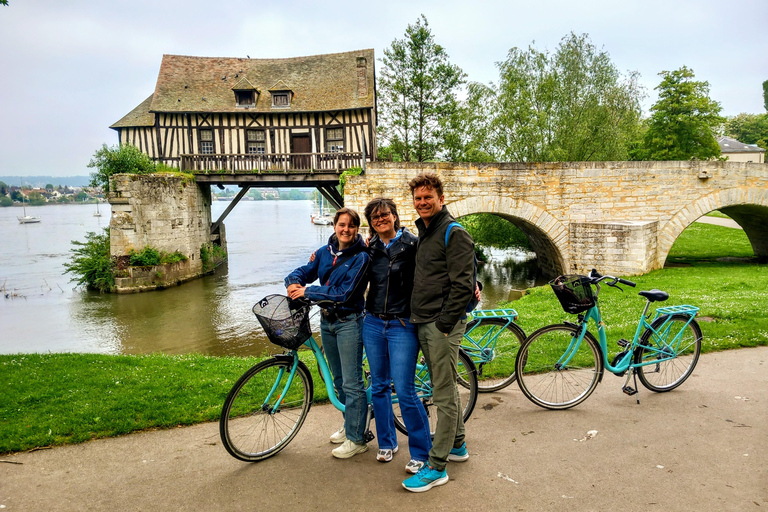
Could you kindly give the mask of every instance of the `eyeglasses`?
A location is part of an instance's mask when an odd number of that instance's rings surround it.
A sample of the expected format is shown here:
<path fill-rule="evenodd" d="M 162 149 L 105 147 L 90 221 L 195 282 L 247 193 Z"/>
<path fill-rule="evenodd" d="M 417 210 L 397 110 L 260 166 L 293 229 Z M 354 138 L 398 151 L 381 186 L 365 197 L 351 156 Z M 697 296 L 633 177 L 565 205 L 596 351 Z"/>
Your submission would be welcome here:
<path fill-rule="evenodd" d="M 372 215 L 370 219 L 374 222 L 381 220 L 383 220 L 389 218 L 391 214 L 391 212 L 384 212 L 386 213 L 381 213 L 377 215 Z"/>

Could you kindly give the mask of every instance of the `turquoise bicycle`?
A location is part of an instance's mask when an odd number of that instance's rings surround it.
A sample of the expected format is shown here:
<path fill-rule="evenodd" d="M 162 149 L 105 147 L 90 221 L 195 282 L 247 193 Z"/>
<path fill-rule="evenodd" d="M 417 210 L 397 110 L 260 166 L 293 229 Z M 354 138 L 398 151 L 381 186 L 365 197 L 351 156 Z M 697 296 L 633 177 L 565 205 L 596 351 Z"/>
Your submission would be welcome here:
<path fill-rule="evenodd" d="M 527 336 L 521 327 L 515 323 L 518 315 L 514 309 L 496 309 L 492 310 L 476 310 L 471 313 L 472 317 L 468 324 L 460 347 L 471 357 L 477 369 L 478 391 L 483 392 L 491 392 L 500 390 L 510 385 L 516 380 L 515 365 L 516 357 L 520 346 Z"/>
<path fill-rule="evenodd" d="M 309 320 L 312 303 L 304 301 L 291 301 L 282 295 L 269 295 L 255 305 L 253 310 L 271 342 L 289 350 L 284 353 L 259 362 L 243 374 L 233 386 L 225 400 L 219 422 L 221 440 L 225 448 L 233 457 L 246 462 L 260 461 L 275 455 L 292 441 L 301 428 L 309 412 L 313 400 L 314 386 L 313 378 L 306 364 L 300 359 L 298 349 L 303 346 L 307 347 L 317 360 L 319 371 L 331 402 L 342 413 L 346 407 L 338 399 L 333 386 L 333 380 L 326 360 L 321 348 L 312 335 Z M 457 369 L 460 381 L 466 383 L 467 387 L 459 387 L 464 420 L 467 421 L 473 410 L 477 399 L 477 383 L 475 366 L 464 352 L 460 351 Z M 432 399 L 432 389 L 426 365 L 419 363 L 415 378 L 418 394 L 427 412 L 433 434 L 436 421 L 436 413 Z M 365 439 L 367 443 L 375 437 L 369 428 L 372 415 L 370 386 L 367 386 L 368 410 Z M 398 429 L 405 433 L 405 428 L 400 417 L 397 397 L 394 393 L 392 400 Z"/>
<path fill-rule="evenodd" d="M 598 300 L 601 282 L 620 289 L 619 284 L 635 287 L 634 282 L 607 275 L 603 276 L 593 269 L 588 276 L 560 276 L 549 283 L 566 312 L 579 315 L 577 323 L 568 322 L 546 326 L 532 333 L 520 347 L 515 366 L 519 386 L 524 395 L 535 404 L 548 409 L 565 409 L 578 405 L 589 397 L 601 380 L 605 369 L 618 376 L 627 375 L 622 390 L 630 396 L 637 393 L 637 378 L 647 389 L 657 392 L 669 391 L 681 385 L 693 372 L 701 352 L 702 332 L 695 319 L 700 308 L 688 305 L 658 307 L 651 322 L 648 311 L 651 303 L 667 301 L 668 293 L 655 289 L 638 293 L 647 300 L 632 341 L 619 340 L 618 345 L 623 349 L 609 362 L 606 336 Z M 590 319 L 596 324 L 599 342 L 587 329 Z M 634 388 L 628 384 L 634 375 Z"/>

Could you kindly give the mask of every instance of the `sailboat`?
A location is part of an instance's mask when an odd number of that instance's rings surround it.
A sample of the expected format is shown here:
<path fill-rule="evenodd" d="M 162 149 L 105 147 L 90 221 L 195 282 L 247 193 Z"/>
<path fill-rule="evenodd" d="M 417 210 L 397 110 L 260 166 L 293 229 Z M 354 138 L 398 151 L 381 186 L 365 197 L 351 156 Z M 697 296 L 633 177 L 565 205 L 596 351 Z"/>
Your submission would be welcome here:
<path fill-rule="evenodd" d="M 330 215 L 327 210 L 323 208 L 323 197 L 321 193 L 319 196 L 319 210 L 311 215 L 311 220 L 313 224 L 318 225 L 328 225 L 332 224 L 332 221 Z"/>
<path fill-rule="evenodd" d="M 27 215 L 26 211 L 25 200 L 26 196 L 20 192 L 22 196 L 22 200 L 24 215 L 21 217 L 17 217 L 17 218 L 21 224 L 33 223 L 37 223 L 41 222 L 41 217 L 35 216 Z"/>
<path fill-rule="evenodd" d="M 102 215 L 99 210 L 99 202 L 97 198 L 96 201 L 96 212 L 92 215 L 95 217 L 101 217 Z"/>

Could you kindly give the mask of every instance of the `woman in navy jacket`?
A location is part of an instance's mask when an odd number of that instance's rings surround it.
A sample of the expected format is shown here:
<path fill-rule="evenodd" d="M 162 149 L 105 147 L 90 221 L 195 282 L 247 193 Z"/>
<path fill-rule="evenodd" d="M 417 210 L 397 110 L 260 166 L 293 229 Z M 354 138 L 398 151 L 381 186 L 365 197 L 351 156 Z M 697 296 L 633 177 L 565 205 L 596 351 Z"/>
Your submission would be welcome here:
<path fill-rule="evenodd" d="M 363 350 L 362 339 L 364 296 L 370 259 L 365 243 L 359 234 L 360 218 L 355 210 L 343 208 L 336 212 L 334 219 L 334 234 L 330 237 L 328 245 L 315 251 L 313 260 L 290 273 L 285 279 L 288 296 L 294 299 L 303 297 L 319 303 L 322 308 L 321 334 L 324 351 L 334 380 L 334 385 L 340 401 L 345 405 L 344 426 L 331 436 L 331 442 L 342 445 L 332 451 L 333 457 L 348 458 L 368 450 L 364 439 L 367 408 L 367 403 L 363 380 L 362 361 Z M 318 279 L 320 285 L 306 286 Z"/>

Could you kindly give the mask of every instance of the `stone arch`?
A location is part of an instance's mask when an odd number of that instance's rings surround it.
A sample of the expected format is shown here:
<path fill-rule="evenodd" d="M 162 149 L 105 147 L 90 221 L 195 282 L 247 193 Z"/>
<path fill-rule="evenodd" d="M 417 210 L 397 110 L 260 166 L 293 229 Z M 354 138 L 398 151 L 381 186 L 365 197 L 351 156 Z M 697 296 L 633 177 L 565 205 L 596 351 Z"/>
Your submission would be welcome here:
<path fill-rule="evenodd" d="M 539 260 L 539 267 L 548 275 L 555 276 L 569 272 L 571 265 L 569 257 L 569 233 L 567 228 L 553 216 L 544 210 L 530 203 L 505 196 L 481 196 L 461 199 L 448 204 L 451 213 L 456 217 L 480 213 L 490 213 L 495 214 L 514 224 L 526 234 L 531 242 Z"/>
<path fill-rule="evenodd" d="M 741 187 L 718 191 L 705 196 L 683 208 L 668 221 L 660 231 L 658 239 L 658 257 L 657 261 L 659 269 L 663 265 L 672 246 L 679 235 L 691 224 L 703 215 L 715 210 L 721 210 L 735 220 L 744 230 L 753 248 L 755 255 L 762 261 L 768 259 L 768 190 L 756 188 Z"/>

